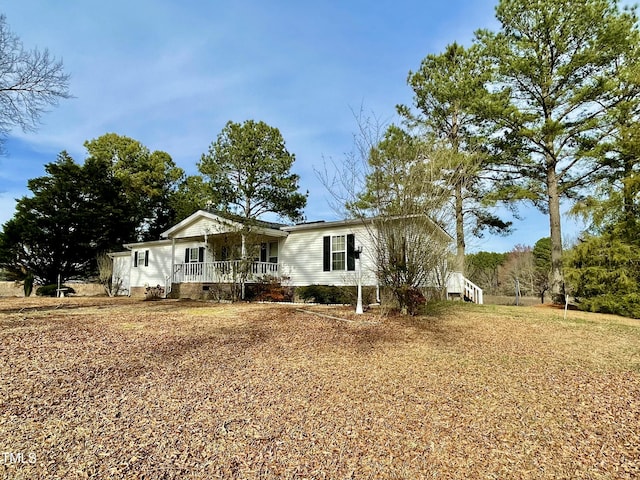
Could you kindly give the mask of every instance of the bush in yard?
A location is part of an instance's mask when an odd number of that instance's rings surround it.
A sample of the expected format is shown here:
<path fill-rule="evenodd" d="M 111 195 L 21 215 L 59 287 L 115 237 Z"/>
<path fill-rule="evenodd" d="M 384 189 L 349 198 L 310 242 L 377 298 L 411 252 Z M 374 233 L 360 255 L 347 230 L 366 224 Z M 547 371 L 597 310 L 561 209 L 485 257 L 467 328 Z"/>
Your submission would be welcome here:
<path fill-rule="evenodd" d="M 51 284 L 45 285 L 37 288 L 36 293 L 37 296 L 41 296 L 56 297 L 58 292 L 58 284 Z M 66 290 L 64 290 L 64 295 L 74 294 L 76 290 L 66 285 L 62 285 L 61 288 Z"/>
<path fill-rule="evenodd" d="M 618 295 L 609 293 L 590 298 L 580 299 L 578 305 L 581 310 L 593 312 L 614 314 L 637 319 L 640 318 L 640 294 L 636 293 L 631 293 L 623 295 Z"/>
<path fill-rule="evenodd" d="M 402 312 L 403 314 L 416 315 L 421 307 L 423 307 L 426 303 L 425 295 L 417 288 L 408 286 L 404 286 L 396 290 L 396 295 L 400 301 L 400 305 L 403 305 Z"/>
<path fill-rule="evenodd" d="M 605 234 L 585 238 L 568 253 L 566 276 L 571 286 L 571 291 L 579 308 L 586 311 L 615 314 L 640 319 L 640 252 L 637 245 L 612 234 Z"/>
<path fill-rule="evenodd" d="M 292 295 L 291 288 L 283 286 L 280 278 L 265 276 L 260 282 L 251 285 L 247 285 L 246 298 L 250 300 L 269 302 L 288 302 L 292 301 Z"/>
<path fill-rule="evenodd" d="M 153 287 L 147 286 L 145 290 L 145 300 L 157 300 L 162 298 L 164 294 L 164 288 L 163 288 L 159 285 L 155 286 L 157 287 Z"/>
<path fill-rule="evenodd" d="M 354 287 L 341 287 L 330 285 L 322 285 L 314 284 L 308 286 L 298 287 L 296 291 L 297 295 L 303 300 L 322 304 L 350 304 L 354 302 L 355 296 Z"/>

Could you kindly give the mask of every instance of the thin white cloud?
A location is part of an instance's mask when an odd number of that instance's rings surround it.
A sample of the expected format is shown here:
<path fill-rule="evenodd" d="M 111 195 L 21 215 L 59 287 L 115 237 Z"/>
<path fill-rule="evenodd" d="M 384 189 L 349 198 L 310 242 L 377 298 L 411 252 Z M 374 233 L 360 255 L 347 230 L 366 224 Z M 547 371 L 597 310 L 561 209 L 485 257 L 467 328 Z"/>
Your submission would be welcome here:
<path fill-rule="evenodd" d="M 65 101 L 42 118 L 42 127 L 35 133 L 12 132 L 14 137 L 30 146 L 30 152 L 20 153 L 23 168 L 0 173 L 0 189 L 14 193 L 1 195 L 2 216 L 13 210 L 13 197 L 23 195 L 18 186 L 43 173 L 42 164 L 54 160 L 58 152 L 65 149 L 79 162 L 85 157 L 83 142 L 111 131 L 137 139 L 153 150 L 166 150 L 188 173 L 195 173 L 195 165 L 227 121 L 262 120 L 280 129 L 288 146 L 297 158 L 295 169 L 301 176 L 301 186 L 311 191 L 307 214 L 311 219 L 331 215 L 326 192 L 312 170 L 322 167 L 323 158 L 342 159 L 353 147 L 352 133 L 358 128 L 351 109 L 363 108 L 384 119 L 394 120 L 396 103 L 411 103 L 412 93 L 406 83 L 407 71 L 417 69 L 425 55 L 437 52 L 453 41 L 468 43 L 476 29 L 492 26 L 495 0 L 453 0 L 442 2 L 407 0 L 299 2 L 294 0 L 214 2 L 202 0 L 147 0 L 106 2 L 23 0 L 2 6 L 9 24 L 27 46 L 48 47 L 55 56 L 62 57 L 71 76 L 71 92 L 76 98 Z M 10 160 L 0 157 L 0 169 Z"/>

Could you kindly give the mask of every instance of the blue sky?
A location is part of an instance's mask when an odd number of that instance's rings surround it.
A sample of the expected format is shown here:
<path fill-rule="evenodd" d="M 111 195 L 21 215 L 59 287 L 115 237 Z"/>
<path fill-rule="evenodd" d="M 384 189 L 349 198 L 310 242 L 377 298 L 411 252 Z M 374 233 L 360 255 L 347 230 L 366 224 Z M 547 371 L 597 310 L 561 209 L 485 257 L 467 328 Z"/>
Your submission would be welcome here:
<path fill-rule="evenodd" d="M 85 159 L 84 142 L 110 132 L 132 137 L 153 150 L 165 150 L 188 174 L 197 174 L 196 163 L 228 121 L 261 120 L 281 130 L 289 150 L 297 156 L 294 171 L 300 175 L 302 189 L 310 192 L 306 215 L 308 220 L 335 219 L 328 194 L 314 172 L 329 158 L 340 162 L 353 147 L 353 134 L 358 128 L 352 112 L 361 108 L 386 121 L 396 121 L 395 104 L 411 104 L 412 92 L 405 82 L 409 71 L 418 69 L 422 58 L 431 53 L 439 53 L 452 41 L 469 44 L 477 28 L 498 28 L 494 16 L 495 0 L 450 0 L 446 2 L 421 0 L 329 1 L 318 2 L 237 0 L 230 2 L 191 0 L 79 1 L 24 0 L 2 4 L 0 11 L 27 48 L 45 48 L 64 61 L 65 69 L 71 76 L 71 98 L 43 116 L 39 129 L 31 134 L 15 129 L 5 145 L 7 155 L 0 158 L 0 225 L 13 216 L 16 198 L 27 195 L 26 180 L 44 175 L 44 164 L 54 161 L 59 152 L 66 149 L 78 163 Z M 516 232 L 507 238 L 489 236 L 467 241 L 471 250 L 507 251 L 517 244 L 531 245 L 548 233 L 548 219 L 532 209 L 522 209 L 523 221 L 515 221 Z M 577 226 L 565 220 L 564 236 L 569 240 L 576 236 Z"/>

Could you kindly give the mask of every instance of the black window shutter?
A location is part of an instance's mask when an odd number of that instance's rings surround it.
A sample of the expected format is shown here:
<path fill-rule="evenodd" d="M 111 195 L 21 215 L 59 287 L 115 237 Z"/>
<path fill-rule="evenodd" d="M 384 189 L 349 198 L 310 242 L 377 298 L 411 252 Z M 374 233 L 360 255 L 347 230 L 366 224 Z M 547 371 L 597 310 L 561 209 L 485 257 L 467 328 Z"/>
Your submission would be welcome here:
<path fill-rule="evenodd" d="M 347 234 L 347 271 L 355 271 L 355 234 Z"/>
<path fill-rule="evenodd" d="M 267 245 L 266 243 L 262 243 L 260 249 L 260 262 L 267 262 Z"/>
<path fill-rule="evenodd" d="M 148 266 L 149 260 L 149 250 L 145 250 L 144 263 L 145 266 Z"/>
<path fill-rule="evenodd" d="M 331 246 L 331 236 L 323 236 L 323 271 L 331 271 L 331 256 L 330 252 Z"/>
<path fill-rule="evenodd" d="M 189 248 L 186 248 L 185 251 L 185 263 L 189 263 L 190 259 L 189 252 Z"/>
<path fill-rule="evenodd" d="M 199 247 L 198 260 L 201 263 L 205 262 L 204 261 L 204 247 Z"/>
<path fill-rule="evenodd" d="M 137 267 L 138 265 L 138 252 L 136 251 L 133 252 L 134 258 L 134 265 L 132 266 Z"/>

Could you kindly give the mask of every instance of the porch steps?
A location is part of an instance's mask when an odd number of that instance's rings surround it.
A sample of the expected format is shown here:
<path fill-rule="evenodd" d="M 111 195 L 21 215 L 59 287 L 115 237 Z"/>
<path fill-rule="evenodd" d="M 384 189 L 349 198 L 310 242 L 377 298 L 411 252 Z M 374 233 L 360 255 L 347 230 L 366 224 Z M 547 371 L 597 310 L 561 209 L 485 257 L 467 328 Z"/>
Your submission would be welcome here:
<path fill-rule="evenodd" d="M 451 272 L 447 279 L 447 299 L 462 299 L 477 304 L 483 304 L 483 290 L 464 276 L 461 272 Z"/>

